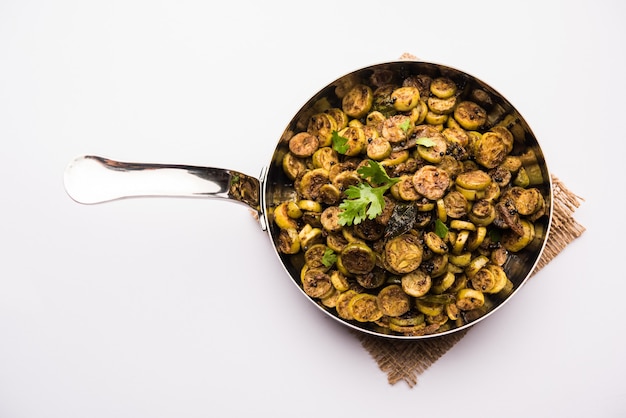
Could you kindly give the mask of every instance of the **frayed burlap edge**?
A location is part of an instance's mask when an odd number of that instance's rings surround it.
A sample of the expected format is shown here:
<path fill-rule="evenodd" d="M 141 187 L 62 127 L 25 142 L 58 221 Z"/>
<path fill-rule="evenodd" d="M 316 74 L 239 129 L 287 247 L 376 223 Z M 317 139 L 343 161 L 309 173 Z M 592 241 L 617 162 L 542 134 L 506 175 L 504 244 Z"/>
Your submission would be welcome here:
<path fill-rule="evenodd" d="M 553 175 L 552 178 L 553 194 L 554 198 L 553 205 L 553 213 L 552 224 L 549 237 L 543 252 L 532 275 L 535 274 L 561 252 L 567 245 L 580 236 L 585 231 L 585 227 L 579 224 L 573 217 L 573 213 L 580 205 L 585 200 L 570 191 L 565 186 L 558 178 Z"/>
<path fill-rule="evenodd" d="M 411 387 L 417 385 L 419 376 L 458 342 L 464 337 L 468 330 L 430 339 L 414 341 L 400 340 L 391 340 L 353 331 L 361 343 L 378 365 L 381 371 L 387 374 L 389 384 L 393 385 L 400 381 L 404 381 Z M 579 224 L 573 217 L 574 210 L 579 207 L 583 199 L 568 190 L 558 178 L 552 175 L 553 189 L 553 212 L 552 225 L 544 251 L 532 275 L 536 273 L 553 259 L 570 243 L 577 238 L 585 231 L 585 227 Z"/>

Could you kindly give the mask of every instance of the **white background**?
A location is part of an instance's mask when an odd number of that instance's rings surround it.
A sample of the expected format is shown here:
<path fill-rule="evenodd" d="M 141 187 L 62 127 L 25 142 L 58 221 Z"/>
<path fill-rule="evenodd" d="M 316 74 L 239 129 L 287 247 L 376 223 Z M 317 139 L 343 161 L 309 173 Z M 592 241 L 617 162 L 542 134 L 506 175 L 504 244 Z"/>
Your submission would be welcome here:
<path fill-rule="evenodd" d="M 273 1 L 82 1 L 0 0 L 0 188 L 0 418 L 28 418 L 316 416 L 567 417 L 626 417 L 624 223 L 623 207 L 625 142 L 626 6 L 620 1 L 320 1 L 309 3 Z M 244 207 L 221 201 L 186 199 L 130 199 L 92 206 L 78 205 L 65 194 L 62 175 L 68 162 L 80 154 L 97 154 L 126 161 L 163 162 L 216 166 L 258 175 L 269 159 L 282 130 L 302 104 L 322 86 L 358 67 L 398 58 L 404 52 L 456 67 L 487 81 L 518 108 L 540 140 L 553 173 L 585 200 L 575 216 L 588 230 L 534 278 L 502 310 L 478 326 L 422 375 L 412 390 L 403 381 L 393 386 L 353 335 L 306 302 L 277 261 L 268 238 Z"/>

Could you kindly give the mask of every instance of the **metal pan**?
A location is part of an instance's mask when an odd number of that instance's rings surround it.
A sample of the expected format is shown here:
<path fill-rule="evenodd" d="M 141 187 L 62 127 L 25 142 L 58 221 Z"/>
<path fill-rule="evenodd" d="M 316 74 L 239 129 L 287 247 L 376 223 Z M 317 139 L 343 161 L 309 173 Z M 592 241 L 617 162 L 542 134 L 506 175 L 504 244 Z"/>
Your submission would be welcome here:
<path fill-rule="evenodd" d="M 320 90 L 296 113 L 276 145 L 270 160 L 258 178 L 235 171 L 218 168 L 177 165 L 135 163 L 116 161 L 97 156 L 88 155 L 77 158 L 68 165 L 64 177 L 66 190 L 70 197 L 79 203 L 92 204 L 128 197 L 161 196 L 201 197 L 223 199 L 246 205 L 257 213 L 262 228 L 267 231 L 277 256 L 287 273 L 306 299 L 318 306 L 320 311 L 347 326 L 359 331 L 378 336 L 400 339 L 418 339 L 436 337 L 466 329 L 493 314 L 519 291 L 534 269 L 546 244 L 552 218 L 552 182 L 540 145 L 526 122 L 512 104 L 494 89 L 482 81 L 462 71 L 443 65 L 420 61 L 403 60 L 382 63 L 359 69 L 337 79 Z M 277 249 L 280 230 L 273 221 L 273 210 L 281 202 L 295 199 L 294 181 L 287 176 L 282 166 L 283 156 L 289 152 L 289 140 L 295 133 L 305 130 L 310 116 L 325 107 L 341 107 L 341 97 L 347 86 L 358 82 L 378 84 L 403 80 L 409 75 L 427 75 L 433 78 L 444 76 L 454 80 L 458 87 L 457 98 L 479 102 L 487 112 L 487 121 L 481 130 L 485 131 L 498 124 L 505 124 L 514 137 L 514 149 L 512 155 L 532 155 L 531 159 L 525 158 L 526 168 L 534 173 L 532 186 L 540 190 L 545 200 L 544 216 L 535 221 L 535 239 L 521 251 L 510 253 L 503 267 L 512 284 L 512 289 L 503 297 L 490 298 L 490 308 L 448 323 L 444 328 L 427 333 L 413 333 L 405 334 L 392 331 L 381 322 L 363 322 L 341 319 L 334 308 L 328 307 L 308 295 L 302 288 L 301 271 L 304 261 L 302 254 L 287 255 Z"/>

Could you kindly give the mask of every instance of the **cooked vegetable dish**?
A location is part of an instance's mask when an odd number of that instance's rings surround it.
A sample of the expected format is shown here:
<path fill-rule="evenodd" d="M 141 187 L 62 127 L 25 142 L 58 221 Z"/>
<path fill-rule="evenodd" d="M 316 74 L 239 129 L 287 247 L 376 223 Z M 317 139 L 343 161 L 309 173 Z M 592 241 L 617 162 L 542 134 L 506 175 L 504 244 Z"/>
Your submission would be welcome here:
<path fill-rule="evenodd" d="M 517 118 L 504 114 L 494 120 L 488 111 L 494 105 L 488 91 L 471 89 L 449 76 L 407 73 L 399 77 L 380 70 L 365 79 L 354 77 L 335 87 L 333 97 L 319 100 L 285 139 L 280 163 L 285 176 L 293 183 L 293 192 L 275 205 L 272 213 L 278 250 L 298 267 L 303 291 L 346 322 L 370 323 L 379 332 L 406 336 L 431 335 L 458 327 L 484 315 L 515 289 L 505 267 L 509 258 L 544 237 L 545 232 L 537 221 L 548 216 L 549 202 L 544 179 L 532 147 L 516 146 Z"/>

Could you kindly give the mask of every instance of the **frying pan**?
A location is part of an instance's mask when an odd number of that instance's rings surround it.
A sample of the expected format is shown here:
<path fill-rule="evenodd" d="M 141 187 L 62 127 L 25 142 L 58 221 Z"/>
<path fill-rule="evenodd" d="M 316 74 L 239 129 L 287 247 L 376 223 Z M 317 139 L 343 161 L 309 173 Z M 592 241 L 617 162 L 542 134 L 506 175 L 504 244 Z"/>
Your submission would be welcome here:
<path fill-rule="evenodd" d="M 123 162 L 92 155 L 81 156 L 71 161 L 64 174 L 65 187 L 69 196 L 77 202 L 85 204 L 99 203 L 128 197 L 157 196 L 203 197 L 228 200 L 251 208 L 258 216 L 261 228 L 267 232 L 278 259 L 293 282 L 302 292 L 303 296 L 318 307 L 320 311 L 350 328 L 376 336 L 399 339 L 420 339 L 436 337 L 460 331 L 477 323 L 492 315 L 517 293 L 532 273 L 546 245 L 552 218 L 552 182 L 541 147 L 527 123 L 509 101 L 486 83 L 462 71 L 445 65 L 415 60 L 400 60 L 376 64 L 355 70 L 328 84 L 308 100 L 295 115 L 285 129 L 272 154 L 269 162 L 257 177 L 228 169 L 182 165 Z M 281 202 L 295 199 L 294 182 L 285 173 L 282 167 L 283 156 L 288 152 L 289 139 L 297 132 L 305 130 L 308 119 L 323 106 L 341 107 L 339 93 L 347 85 L 374 80 L 402 80 L 409 76 L 419 74 L 428 75 L 433 78 L 447 77 L 453 80 L 459 88 L 457 93 L 461 99 L 479 101 L 488 113 L 484 130 L 507 119 L 507 125 L 514 137 L 513 155 L 528 153 L 533 156 L 534 186 L 540 190 L 546 201 L 546 214 L 535 222 L 536 235 L 533 241 L 521 251 L 510 254 L 503 267 L 513 285 L 512 291 L 502 298 L 494 298 L 493 305 L 489 311 L 440 332 L 422 335 L 403 335 L 395 333 L 377 323 L 345 320 L 338 316 L 335 310 L 324 305 L 304 292 L 300 278 L 301 271 L 304 261 L 302 255 L 287 255 L 278 250 L 279 229 L 272 220 L 273 209 Z"/>

